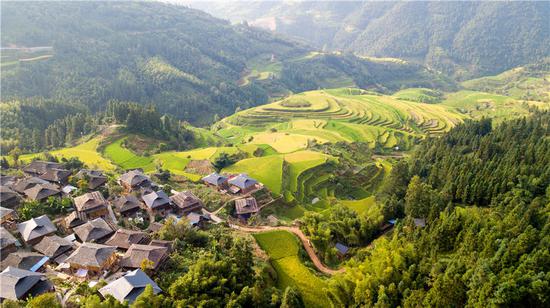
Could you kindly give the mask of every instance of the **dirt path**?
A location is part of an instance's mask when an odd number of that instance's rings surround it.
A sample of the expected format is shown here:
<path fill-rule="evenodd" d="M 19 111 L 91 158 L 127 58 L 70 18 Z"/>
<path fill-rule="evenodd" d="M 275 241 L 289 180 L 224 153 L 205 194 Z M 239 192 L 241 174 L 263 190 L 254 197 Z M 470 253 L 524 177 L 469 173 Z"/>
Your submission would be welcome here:
<path fill-rule="evenodd" d="M 325 266 L 320 260 L 310 244 L 308 239 L 298 227 L 289 227 L 283 226 L 273 227 L 269 226 L 255 227 L 246 227 L 230 224 L 230 227 L 244 232 L 255 233 L 271 231 L 280 230 L 287 231 L 292 233 L 296 235 L 301 241 L 305 249 L 316 268 L 320 271 L 328 275 L 332 275 L 345 272 L 343 268 L 336 270 L 331 269 Z"/>

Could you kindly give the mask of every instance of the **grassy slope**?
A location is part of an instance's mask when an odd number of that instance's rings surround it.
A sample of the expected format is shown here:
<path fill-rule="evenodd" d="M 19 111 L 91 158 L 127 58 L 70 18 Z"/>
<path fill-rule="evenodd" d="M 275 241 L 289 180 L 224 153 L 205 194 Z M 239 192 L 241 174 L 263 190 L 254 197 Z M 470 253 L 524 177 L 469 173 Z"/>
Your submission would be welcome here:
<path fill-rule="evenodd" d="M 124 169 L 142 168 L 146 172 L 154 171 L 155 167 L 154 161 L 152 157 L 145 157 L 139 156 L 122 146 L 122 142 L 123 142 L 125 138 L 121 138 L 110 144 L 105 147 L 104 152 L 105 157 L 109 159 L 114 163 Z"/>
<path fill-rule="evenodd" d="M 253 235 L 263 250 L 267 252 L 271 259 L 271 261 L 278 274 L 278 287 L 283 290 L 288 286 L 296 287 L 301 294 L 307 307 L 328 307 L 328 301 L 323 292 L 323 288 L 326 287 L 326 282 L 322 279 L 312 273 L 300 260 L 298 255 L 299 249 L 298 239 L 292 234 L 286 231 L 272 231 Z"/>
<path fill-rule="evenodd" d="M 101 154 L 97 152 L 97 148 L 102 139 L 103 138 L 98 136 L 91 139 L 83 143 L 73 147 L 69 147 L 50 152 L 52 155 L 66 158 L 75 157 L 79 158 L 83 162 L 91 168 L 98 168 L 104 170 L 110 171 L 115 169 L 115 167 L 109 160 L 104 158 Z M 26 162 L 30 161 L 36 157 L 40 157 L 40 153 L 36 154 L 30 154 L 22 155 L 20 158 L 21 161 Z"/>
<path fill-rule="evenodd" d="M 283 160 L 282 156 L 276 155 L 271 156 L 250 158 L 242 160 L 224 169 L 223 172 L 230 173 L 245 173 L 261 182 L 269 188 L 276 194 L 281 194 L 282 176 L 282 168 Z"/>
<path fill-rule="evenodd" d="M 529 66 L 515 68 L 494 76 L 490 76 L 464 81 L 461 85 L 465 88 L 470 90 L 483 91 L 509 96 L 516 99 L 531 99 L 550 101 L 550 72 L 533 67 Z"/>

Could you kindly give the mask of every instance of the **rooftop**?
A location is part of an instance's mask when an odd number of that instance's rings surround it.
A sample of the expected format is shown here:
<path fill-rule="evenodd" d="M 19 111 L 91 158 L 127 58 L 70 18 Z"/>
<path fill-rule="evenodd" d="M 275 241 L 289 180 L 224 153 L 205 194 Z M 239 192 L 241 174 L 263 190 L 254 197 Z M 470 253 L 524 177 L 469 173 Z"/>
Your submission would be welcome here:
<path fill-rule="evenodd" d="M 259 211 L 259 209 L 257 205 L 256 199 L 252 197 L 246 197 L 248 198 L 244 198 L 236 200 L 235 201 L 235 205 L 236 213 L 239 215 L 253 213 L 255 213 Z"/>
<path fill-rule="evenodd" d="M 250 187 L 258 183 L 255 179 L 249 177 L 248 175 L 244 174 L 240 174 L 230 179 L 229 180 L 229 184 L 232 185 L 236 186 L 242 189 L 245 189 Z"/>
<path fill-rule="evenodd" d="M 169 198 L 164 191 L 160 190 L 159 191 L 155 191 L 145 195 L 142 198 L 145 203 L 149 208 L 153 209 L 170 203 L 170 199 Z"/>
<path fill-rule="evenodd" d="M 101 193 L 97 191 L 93 191 L 80 196 L 74 198 L 75 207 L 78 211 L 83 212 L 89 211 L 98 208 L 107 206 L 107 203 Z"/>
<path fill-rule="evenodd" d="M 84 242 L 88 242 L 97 241 L 105 238 L 114 232 L 104 219 L 100 218 L 96 218 L 96 219 L 89 221 L 84 224 L 74 228 L 74 232 L 79 239 Z"/>
<path fill-rule="evenodd" d="M 110 283 L 98 291 L 105 297 L 108 293 L 121 302 L 127 301 L 130 303 L 134 302 L 137 297 L 142 293 L 147 285 L 151 285 L 155 294 L 162 292 L 159 286 L 140 269 L 136 269 L 136 270 L 129 272 L 122 277 Z"/>
<path fill-rule="evenodd" d="M 69 241 L 56 235 L 47 236 L 42 239 L 39 243 L 33 246 L 33 249 L 51 258 L 55 258 L 60 255 L 72 249 L 74 245 Z"/>
<path fill-rule="evenodd" d="M 202 178 L 202 180 L 210 184 L 218 186 L 221 185 L 228 180 L 228 178 L 219 174 L 215 172 L 214 172 Z"/>
<path fill-rule="evenodd" d="M 54 233 L 57 229 L 46 215 L 40 216 L 21 223 L 16 226 L 21 235 L 23 239 L 27 242 L 31 241 L 42 236 Z"/>
<path fill-rule="evenodd" d="M 102 267 L 115 253 L 117 247 L 91 243 L 82 243 L 65 261 L 66 263 L 73 264 L 84 267 Z"/>
<path fill-rule="evenodd" d="M 125 229 L 118 229 L 115 233 L 110 239 L 105 242 L 106 245 L 115 246 L 122 249 L 127 249 L 133 244 L 142 244 L 148 241 L 149 239 L 146 233 L 144 232 Z"/>

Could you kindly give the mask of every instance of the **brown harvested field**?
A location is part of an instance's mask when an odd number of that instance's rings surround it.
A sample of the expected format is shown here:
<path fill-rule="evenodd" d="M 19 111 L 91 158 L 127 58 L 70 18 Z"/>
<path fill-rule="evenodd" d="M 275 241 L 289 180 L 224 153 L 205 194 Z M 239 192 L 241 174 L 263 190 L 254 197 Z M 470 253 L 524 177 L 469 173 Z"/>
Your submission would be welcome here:
<path fill-rule="evenodd" d="M 206 175 L 211 173 L 215 171 L 210 161 L 208 160 L 192 160 L 186 165 L 185 170 L 186 172 L 203 175 Z"/>

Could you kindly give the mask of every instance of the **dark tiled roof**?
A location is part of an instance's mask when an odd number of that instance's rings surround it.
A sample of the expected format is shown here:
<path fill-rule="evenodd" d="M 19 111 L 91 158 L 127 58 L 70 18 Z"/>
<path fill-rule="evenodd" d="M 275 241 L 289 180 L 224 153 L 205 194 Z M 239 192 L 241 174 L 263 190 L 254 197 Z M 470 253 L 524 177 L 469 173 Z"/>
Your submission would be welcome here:
<path fill-rule="evenodd" d="M 51 196 L 59 195 L 61 191 L 59 190 L 57 186 L 56 186 L 52 184 L 48 183 L 46 184 L 38 184 L 29 189 L 25 190 L 25 194 L 29 199 L 34 200 L 42 200 L 47 198 Z"/>
<path fill-rule="evenodd" d="M 248 175 L 244 174 L 240 174 L 230 179 L 229 180 L 229 184 L 232 185 L 236 186 L 242 189 L 245 189 L 250 187 L 258 183 L 255 179 L 250 178 Z"/>
<path fill-rule="evenodd" d="M 175 205 L 181 209 L 191 209 L 195 208 L 203 206 L 202 205 L 202 201 L 191 192 L 189 191 L 183 191 L 171 196 L 170 199 Z"/>
<path fill-rule="evenodd" d="M 9 267 L 0 273 L 0 298 L 14 300 L 23 299 L 22 297 L 29 293 L 34 294 L 40 293 L 37 287 L 40 287 L 41 282 L 46 282 L 44 275 L 42 274 L 12 267 Z M 48 288 L 52 286 L 47 283 L 47 286 L 43 286 L 43 288 Z M 34 288 L 37 292 L 31 292 Z"/>
<path fill-rule="evenodd" d="M 111 295 L 121 302 L 127 301 L 132 304 L 138 296 L 142 293 L 147 285 L 151 285 L 153 289 L 154 295 L 163 292 L 158 285 L 142 271 L 139 269 L 129 272 L 125 275 L 102 288 L 98 291 L 104 296 Z"/>
<path fill-rule="evenodd" d="M 138 198 L 132 195 L 125 195 L 127 196 L 122 196 L 118 198 L 114 201 L 114 204 L 117 210 L 121 213 L 122 213 L 140 208 L 140 202 Z"/>
<path fill-rule="evenodd" d="M 210 184 L 218 186 L 221 185 L 228 180 L 228 178 L 219 174 L 215 172 L 202 178 L 202 180 Z"/>
<path fill-rule="evenodd" d="M 10 245 L 15 244 L 16 240 L 16 239 L 8 230 L 3 227 L 0 227 L 0 249 L 2 249 Z"/>
<path fill-rule="evenodd" d="M 72 249 L 74 245 L 69 241 L 56 235 L 51 235 L 53 236 L 48 236 L 43 238 L 39 243 L 33 246 L 33 249 L 51 258 L 55 258 L 60 255 Z"/>
<path fill-rule="evenodd" d="M 43 161 L 32 161 L 29 165 L 23 168 L 23 171 L 29 173 L 38 174 L 42 174 L 46 173 L 49 169 L 60 168 L 62 168 L 62 165 L 58 163 Z"/>
<path fill-rule="evenodd" d="M 10 266 L 22 269 L 29 270 L 40 261 L 44 258 L 44 255 L 38 253 L 23 251 L 17 251 L 9 254 L 1 263 L 1 269 L 3 270 L 9 266 Z"/>
<path fill-rule="evenodd" d="M 5 185 L 9 186 L 15 183 L 16 179 L 16 177 L 15 176 L 1 175 L 0 176 L 0 185 Z"/>
<path fill-rule="evenodd" d="M 140 231 L 136 231 L 125 229 L 118 229 L 115 233 L 110 239 L 105 242 L 106 245 L 115 246 L 123 249 L 127 249 L 133 244 L 143 244 L 149 240 L 149 239 L 146 233 Z"/>
<path fill-rule="evenodd" d="M 130 186 L 136 186 L 141 184 L 146 181 L 150 181 L 149 177 L 145 176 L 141 171 L 137 170 L 132 170 L 125 173 L 120 176 L 119 181 L 126 184 Z"/>
<path fill-rule="evenodd" d="M 259 211 L 257 204 L 256 199 L 252 197 L 247 197 L 249 198 L 244 198 L 236 200 L 235 199 L 235 203 L 236 213 L 239 215 L 244 214 L 255 213 Z"/>
<path fill-rule="evenodd" d="M 80 179 L 87 177 L 88 179 L 88 188 L 91 189 L 95 189 L 100 186 L 106 183 L 107 181 L 107 177 L 103 175 L 103 172 L 96 170 L 82 169 L 74 176 Z"/>
<path fill-rule="evenodd" d="M 16 191 L 20 193 L 22 193 L 38 184 L 44 184 L 48 183 L 48 182 L 44 180 L 37 177 L 28 177 L 20 180 L 15 184 L 14 189 Z"/>
<path fill-rule="evenodd" d="M 84 213 L 81 213 L 77 211 L 73 211 L 68 215 L 64 219 L 65 226 L 68 228 L 73 228 L 81 225 L 85 223 L 86 222 L 86 218 Z"/>
<path fill-rule="evenodd" d="M 79 239 L 84 242 L 98 241 L 105 238 L 113 233 L 113 231 L 109 225 L 101 218 L 96 218 L 96 219 L 89 221 L 84 224 L 74 228 L 74 232 Z"/>
<path fill-rule="evenodd" d="M 0 202 L 3 203 L 13 198 L 18 198 L 18 194 L 10 188 L 6 186 L 0 186 Z"/>
<path fill-rule="evenodd" d="M 27 242 L 32 240 L 55 232 L 57 229 L 46 215 L 41 216 L 37 217 L 24 222 L 17 225 L 17 228 L 21 235 L 23 239 Z"/>
<path fill-rule="evenodd" d="M 40 178 L 47 181 L 54 182 L 63 182 L 67 180 L 71 174 L 71 170 L 53 168 L 55 169 L 48 169 L 44 174 L 40 175 Z"/>
<path fill-rule="evenodd" d="M 144 259 L 147 259 L 153 262 L 153 269 L 157 268 L 167 255 L 168 248 L 164 247 L 157 246 L 151 245 L 146 245 L 132 244 L 129 248 L 120 262 L 119 265 L 123 267 L 130 268 L 140 268 L 141 264 Z"/>
<path fill-rule="evenodd" d="M 142 198 L 145 203 L 149 208 L 154 209 L 156 208 L 170 203 L 170 199 L 169 198 L 164 191 L 160 190 L 161 191 L 152 192 L 143 196 L 142 197 Z"/>
<path fill-rule="evenodd" d="M 91 243 L 82 243 L 65 261 L 66 263 L 73 264 L 78 266 L 87 267 L 89 266 L 94 267 L 102 267 L 112 255 L 114 255 L 117 247 Z"/>
<path fill-rule="evenodd" d="M 93 191 L 80 196 L 74 198 L 75 207 L 78 211 L 82 212 L 86 212 L 92 210 L 102 207 L 106 207 L 107 203 L 102 194 L 97 191 Z"/>

